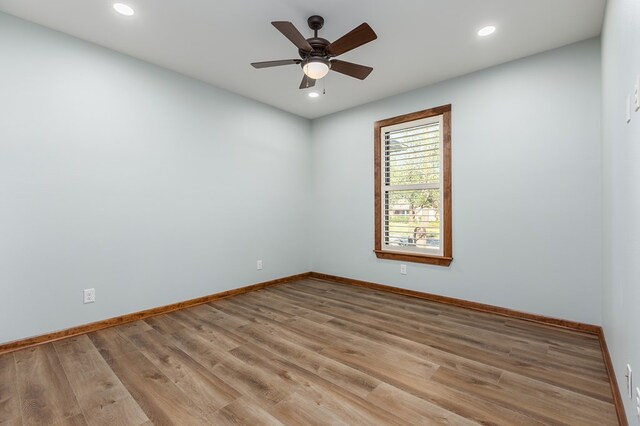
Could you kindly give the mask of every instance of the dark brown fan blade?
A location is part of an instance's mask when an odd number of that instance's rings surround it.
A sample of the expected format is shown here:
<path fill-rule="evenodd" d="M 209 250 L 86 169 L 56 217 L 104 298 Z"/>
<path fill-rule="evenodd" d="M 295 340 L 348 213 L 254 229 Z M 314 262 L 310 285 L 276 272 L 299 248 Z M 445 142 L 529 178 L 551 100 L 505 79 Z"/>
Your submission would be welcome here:
<path fill-rule="evenodd" d="M 332 43 L 327 47 L 327 51 L 333 56 L 337 56 L 363 45 L 376 39 L 377 35 L 367 23 L 363 23 L 351 31 Z"/>
<path fill-rule="evenodd" d="M 300 89 L 304 89 L 308 88 L 313 87 L 315 86 L 316 80 L 310 78 L 305 74 L 303 78 L 299 87 Z"/>
<path fill-rule="evenodd" d="M 372 72 L 373 68 L 366 66 L 339 60 L 331 60 L 331 70 L 362 80 L 363 80 Z"/>
<path fill-rule="evenodd" d="M 279 66 L 296 64 L 300 64 L 302 60 L 296 59 L 291 59 L 289 60 L 281 60 L 271 61 L 257 62 L 251 63 L 252 66 L 257 69 L 262 68 Z"/>
<path fill-rule="evenodd" d="M 310 52 L 312 49 L 312 47 L 304 37 L 291 22 L 285 21 L 275 21 L 271 24 L 277 29 L 295 45 L 300 49 L 306 52 Z"/>

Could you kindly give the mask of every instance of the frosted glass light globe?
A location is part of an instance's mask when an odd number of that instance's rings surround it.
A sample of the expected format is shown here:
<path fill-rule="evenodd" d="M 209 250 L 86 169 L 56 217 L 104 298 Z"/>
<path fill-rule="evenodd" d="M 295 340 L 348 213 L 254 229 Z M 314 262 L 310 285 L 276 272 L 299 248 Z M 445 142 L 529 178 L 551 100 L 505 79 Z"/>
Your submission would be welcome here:
<path fill-rule="evenodd" d="M 310 78 L 316 80 L 320 79 L 327 75 L 329 71 L 329 66 L 321 59 L 313 60 L 315 59 L 311 59 L 303 65 L 303 70 L 304 74 Z"/>

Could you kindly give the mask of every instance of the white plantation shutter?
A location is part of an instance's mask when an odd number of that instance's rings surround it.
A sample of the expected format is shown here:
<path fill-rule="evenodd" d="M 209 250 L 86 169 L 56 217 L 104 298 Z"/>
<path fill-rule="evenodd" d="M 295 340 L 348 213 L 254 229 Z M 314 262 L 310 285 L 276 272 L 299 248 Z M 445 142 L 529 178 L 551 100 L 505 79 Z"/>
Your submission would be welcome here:
<path fill-rule="evenodd" d="M 426 118 L 381 128 L 381 147 L 382 159 L 381 164 L 382 224 L 382 250 L 405 251 L 437 255 L 442 255 L 442 161 L 443 115 Z"/>

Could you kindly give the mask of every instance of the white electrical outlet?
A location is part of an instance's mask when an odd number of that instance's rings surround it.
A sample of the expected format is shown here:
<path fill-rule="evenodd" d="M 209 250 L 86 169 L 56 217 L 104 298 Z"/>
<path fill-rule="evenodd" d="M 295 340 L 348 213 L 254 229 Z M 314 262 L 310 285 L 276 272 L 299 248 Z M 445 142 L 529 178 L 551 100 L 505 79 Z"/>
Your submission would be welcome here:
<path fill-rule="evenodd" d="M 631 399 L 633 396 L 633 384 L 632 369 L 630 365 L 631 364 L 627 364 L 627 370 L 625 375 L 627 388 L 628 396 Z"/>
<path fill-rule="evenodd" d="M 96 289 L 93 288 L 89 289 L 84 289 L 83 292 L 84 299 L 83 300 L 85 304 L 95 302 L 95 290 Z"/>
<path fill-rule="evenodd" d="M 263 268 L 263 261 L 261 260 L 257 260 L 257 270 L 262 270 Z"/>
<path fill-rule="evenodd" d="M 406 275 L 407 273 L 407 268 L 405 264 L 401 264 L 400 267 L 400 272 L 402 275 Z"/>

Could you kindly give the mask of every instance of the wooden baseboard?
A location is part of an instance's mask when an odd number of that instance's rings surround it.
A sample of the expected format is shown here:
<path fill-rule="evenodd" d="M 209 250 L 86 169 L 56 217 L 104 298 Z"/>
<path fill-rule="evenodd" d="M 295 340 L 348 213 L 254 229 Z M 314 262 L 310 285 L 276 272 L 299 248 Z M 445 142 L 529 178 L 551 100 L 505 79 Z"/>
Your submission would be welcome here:
<path fill-rule="evenodd" d="M 414 297 L 436 302 L 489 313 L 535 322 L 592 334 L 600 335 L 600 326 L 523 312 L 506 308 L 444 296 L 380 284 L 314 272 L 309 275 L 313 278 L 372 289 L 382 291 Z"/>
<path fill-rule="evenodd" d="M 205 296 L 180 302 L 107 319 L 62 330 L 46 334 L 18 340 L 2 344 L 0 344 L 0 355 L 6 353 L 18 350 L 87 333 L 147 318 L 154 316 L 211 302 L 217 300 L 250 292 L 272 286 L 291 282 L 310 277 L 310 272 L 285 277 Z"/>
<path fill-rule="evenodd" d="M 622 426 L 628 426 L 628 423 L 625 412 L 624 404 L 621 396 L 611 358 L 605 339 L 604 331 L 601 327 L 598 335 L 601 348 L 610 383 L 619 424 Z"/>
<path fill-rule="evenodd" d="M 623 404 L 609 352 L 606 343 L 603 330 L 600 326 L 539 315 L 486 304 L 411 290 L 396 287 L 316 272 L 311 272 L 310 277 L 316 279 L 349 285 L 414 297 L 431 301 L 464 308 L 533 322 L 594 335 L 598 337 L 605 365 L 607 370 L 618 421 L 621 426 L 628 426 Z"/>

